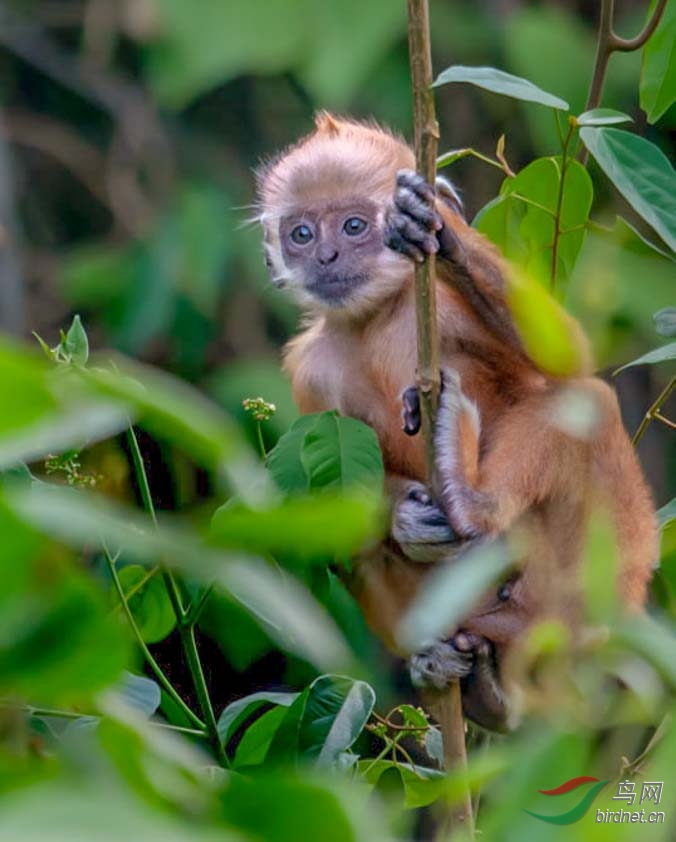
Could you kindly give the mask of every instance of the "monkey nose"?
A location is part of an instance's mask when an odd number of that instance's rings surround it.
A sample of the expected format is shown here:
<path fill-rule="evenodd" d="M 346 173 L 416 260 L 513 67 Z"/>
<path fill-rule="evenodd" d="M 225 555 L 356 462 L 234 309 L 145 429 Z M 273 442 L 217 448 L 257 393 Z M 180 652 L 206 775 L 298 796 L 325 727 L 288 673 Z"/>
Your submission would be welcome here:
<path fill-rule="evenodd" d="M 338 251 L 331 247 L 326 248 L 318 250 L 317 254 L 317 258 L 318 262 L 322 265 L 327 265 L 334 262 L 338 257 Z"/>

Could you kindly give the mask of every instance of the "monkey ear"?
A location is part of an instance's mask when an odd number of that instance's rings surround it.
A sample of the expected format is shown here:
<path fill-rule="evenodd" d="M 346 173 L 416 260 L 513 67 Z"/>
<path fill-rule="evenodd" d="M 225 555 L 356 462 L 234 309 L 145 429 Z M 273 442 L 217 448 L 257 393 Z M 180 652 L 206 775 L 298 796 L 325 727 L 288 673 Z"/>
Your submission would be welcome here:
<path fill-rule="evenodd" d="M 339 134 L 340 130 L 339 122 L 327 111 L 323 110 L 316 113 L 314 121 L 317 132 L 326 134 L 333 137 Z"/>
<path fill-rule="evenodd" d="M 463 203 L 458 192 L 452 183 L 446 178 L 442 176 L 437 176 L 435 180 L 435 187 L 438 198 L 442 201 L 464 220 L 466 220 L 465 211 Z"/>

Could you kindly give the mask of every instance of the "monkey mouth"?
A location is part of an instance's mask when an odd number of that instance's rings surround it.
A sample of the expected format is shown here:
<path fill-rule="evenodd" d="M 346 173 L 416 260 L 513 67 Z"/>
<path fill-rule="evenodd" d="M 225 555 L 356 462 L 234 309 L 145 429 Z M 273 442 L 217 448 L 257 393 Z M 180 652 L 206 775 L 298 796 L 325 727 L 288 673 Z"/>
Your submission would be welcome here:
<path fill-rule="evenodd" d="M 340 306 L 350 295 L 356 289 L 367 281 L 367 276 L 364 272 L 347 275 L 325 274 L 315 277 L 305 288 L 316 298 L 333 306 Z"/>

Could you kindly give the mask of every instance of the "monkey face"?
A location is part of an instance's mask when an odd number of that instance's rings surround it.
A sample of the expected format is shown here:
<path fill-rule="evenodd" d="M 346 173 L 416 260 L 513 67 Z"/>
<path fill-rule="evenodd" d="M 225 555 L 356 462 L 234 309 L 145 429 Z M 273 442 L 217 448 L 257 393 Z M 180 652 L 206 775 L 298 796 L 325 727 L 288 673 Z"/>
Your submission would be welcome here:
<path fill-rule="evenodd" d="M 318 306 L 322 309 L 359 309 L 376 298 L 381 299 L 389 285 L 381 283 L 390 265 L 396 262 L 405 273 L 408 268 L 408 261 L 400 261 L 384 244 L 384 212 L 377 203 L 364 197 L 310 203 L 283 216 L 279 222 L 279 249 L 284 266 L 284 279 L 303 304 Z"/>

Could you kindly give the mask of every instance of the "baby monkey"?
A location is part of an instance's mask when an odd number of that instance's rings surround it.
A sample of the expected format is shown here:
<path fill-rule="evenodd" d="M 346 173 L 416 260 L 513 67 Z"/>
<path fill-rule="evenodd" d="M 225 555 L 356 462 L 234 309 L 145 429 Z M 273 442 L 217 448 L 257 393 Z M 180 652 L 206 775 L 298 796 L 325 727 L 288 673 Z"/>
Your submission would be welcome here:
<path fill-rule="evenodd" d="M 520 568 L 469 611 L 460 628 L 410 659 L 413 682 L 440 690 L 460 678 L 466 715 L 489 728 L 503 728 L 507 718 L 501 671 L 505 655 L 535 618 L 560 616 L 574 631 L 578 623 L 579 589 L 577 582 L 589 515 L 599 505 L 613 516 L 618 554 L 617 594 L 630 610 L 642 607 L 657 552 L 657 525 L 651 497 L 621 420 L 614 391 L 584 370 L 567 379 L 548 375 L 525 351 L 505 298 L 509 269 L 494 247 L 466 223 L 459 197 L 450 183 L 439 179 L 434 189 L 414 173 L 414 154 L 401 139 L 380 127 L 319 113 L 313 131 L 259 172 L 259 195 L 267 264 L 274 283 L 289 288 L 307 312 L 306 328 L 286 346 L 285 363 L 301 413 L 335 409 L 374 427 L 382 448 L 392 506 L 392 531 L 380 547 L 357 560 L 351 587 L 373 629 L 399 654 L 396 626 L 435 562 L 452 563 L 459 552 L 515 531 L 526 537 Z M 432 490 L 427 479 L 416 389 L 416 328 L 414 262 L 436 253 L 435 278 L 443 387 L 435 433 L 438 481 Z M 571 390 L 594 407 L 589 430 L 573 431 L 557 420 Z"/>

